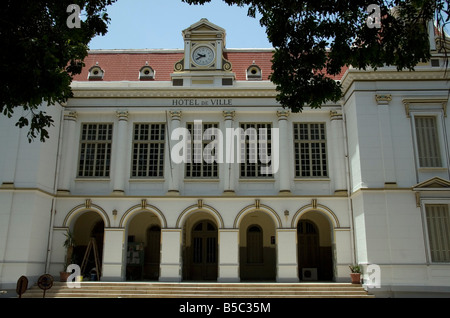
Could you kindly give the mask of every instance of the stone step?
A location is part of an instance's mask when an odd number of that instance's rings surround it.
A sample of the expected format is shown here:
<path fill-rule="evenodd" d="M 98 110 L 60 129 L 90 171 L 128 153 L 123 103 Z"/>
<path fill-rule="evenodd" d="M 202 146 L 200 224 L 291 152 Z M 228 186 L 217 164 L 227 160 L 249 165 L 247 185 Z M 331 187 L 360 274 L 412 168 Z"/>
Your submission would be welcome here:
<path fill-rule="evenodd" d="M 221 298 L 225 297 L 234 298 L 279 298 L 283 297 L 288 298 L 320 297 L 325 298 L 345 297 L 349 298 L 360 297 L 374 297 L 367 293 L 361 285 L 336 283 L 337 284 L 330 283 L 284 284 L 274 283 L 270 284 L 264 283 L 164 283 L 136 283 L 130 282 L 116 283 L 94 282 L 80 282 L 80 288 L 69 288 L 66 283 L 55 282 L 52 288 L 46 291 L 45 296 L 47 298 L 125 298 L 212 298 Z M 33 286 L 21 297 L 26 298 L 37 298 L 43 296 L 43 291 L 36 286 Z"/>

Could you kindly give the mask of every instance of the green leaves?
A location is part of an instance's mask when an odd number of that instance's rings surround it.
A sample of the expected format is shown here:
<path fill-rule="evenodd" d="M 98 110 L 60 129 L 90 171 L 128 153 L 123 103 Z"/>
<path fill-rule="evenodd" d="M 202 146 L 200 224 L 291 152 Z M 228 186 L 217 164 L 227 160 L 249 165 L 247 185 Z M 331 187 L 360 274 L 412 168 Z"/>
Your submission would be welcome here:
<path fill-rule="evenodd" d="M 94 35 L 106 33 L 109 19 L 105 13 L 106 6 L 112 4 L 116 0 L 4 0 L 0 5 L 0 42 L 3 48 L 0 52 L 0 67 L 3 73 L 0 79 L 0 110 L 2 114 L 11 117 L 13 113 L 19 109 L 23 110 L 23 115 L 17 120 L 16 127 L 29 127 L 28 138 L 30 142 L 37 138 L 44 142 L 49 137 L 47 129 L 53 125 L 53 120 L 40 106 L 44 104 L 52 105 L 65 102 L 73 95 L 70 87 L 73 75 L 80 73 L 83 65 L 83 59 L 87 56 L 88 44 Z M 68 14 L 66 10 L 69 4 L 76 4 L 86 11 L 86 18 L 81 20 L 81 28 L 68 28 L 67 23 Z"/>
<path fill-rule="evenodd" d="M 333 76 L 338 75 L 344 68 L 351 66 L 361 69 L 371 68 L 376 69 L 383 66 L 395 65 L 398 70 L 413 70 L 416 65 L 431 58 L 426 24 L 445 7 L 448 12 L 448 0 L 362 0 L 272 0 L 236 1 L 224 0 L 227 4 L 248 5 L 248 16 L 255 17 L 257 13 L 261 16 L 260 23 L 265 27 L 268 38 L 275 48 L 273 60 L 271 80 L 276 86 L 278 93 L 277 99 L 281 104 L 295 112 L 302 111 L 303 107 L 309 106 L 315 108 L 329 101 L 337 102 L 342 96 L 340 81 L 334 81 Z M 380 13 L 381 27 L 368 27 L 367 19 L 374 16 L 372 12 L 366 11 L 371 4 L 377 5 Z M 210 0 L 182 0 L 192 4 L 202 4 Z"/>

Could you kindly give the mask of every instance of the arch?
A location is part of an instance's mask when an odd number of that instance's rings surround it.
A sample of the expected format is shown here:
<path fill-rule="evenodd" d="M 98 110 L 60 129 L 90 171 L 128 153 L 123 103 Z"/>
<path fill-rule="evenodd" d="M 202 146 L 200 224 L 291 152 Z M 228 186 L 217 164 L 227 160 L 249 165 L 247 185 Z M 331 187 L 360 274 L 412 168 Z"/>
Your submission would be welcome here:
<path fill-rule="evenodd" d="M 253 212 L 260 211 L 267 213 L 273 220 L 276 228 L 281 228 L 282 224 L 281 219 L 274 209 L 268 206 L 263 204 L 259 204 L 259 202 L 254 203 L 256 204 L 249 205 L 243 208 L 238 214 L 235 219 L 233 226 L 235 229 L 239 228 L 241 222 L 244 217 L 248 214 Z"/>
<path fill-rule="evenodd" d="M 104 209 L 103 210 L 100 206 L 91 203 L 87 206 L 86 204 L 81 204 L 73 208 L 72 209 L 66 216 L 63 222 L 63 227 L 71 228 L 69 226 L 73 225 L 77 218 L 82 214 L 86 212 L 95 212 L 99 214 L 103 220 L 105 228 L 110 227 L 110 221 L 109 217 Z"/>
<path fill-rule="evenodd" d="M 224 228 L 224 222 L 222 217 L 218 211 L 216 209 L 209 205 L 203 204 L 195 204 L 188 207 L 182 211 L 179 216 L 176 223 L 176 228 L 182 228 L 186 221 L 189 217 L 191 215 L 194 213 L 201 212 L 205 212 L 211 215 L 215 221 L 219 229 L 220 228 Z"/>
<path fill-rule="evenodd" d="M 310 204 L 302 207 L 298 210 L 297 211 L 294 215 L 291 222 L 291 228 L 296 228 L 298 223 L 301 218 L 305 213 L 314 211 L 319 212 L 325 215 L 331 223 L 334 229 L 335 228 L 340 228 L 340 223 L 338 218 L 336 215 L 332 210 L 325 206 L 320 204 L 312 205 L 314 204 Z"/>
<path fill-rule="evenodd" d="M 155 214 L 159 220 L 161 225 L 161 228 L 166 228 L 167 226 L 167 222 L 165 217 L 161 211 L 156 207 L 152 205 L 146 204 L 138 204 L 129 208 L 123 215 L 120 220 L 119 225 L 120 228 L 125 228 L 127 224 L 132 218 L 135 214 L 143 212 L 150 212 Z"/>

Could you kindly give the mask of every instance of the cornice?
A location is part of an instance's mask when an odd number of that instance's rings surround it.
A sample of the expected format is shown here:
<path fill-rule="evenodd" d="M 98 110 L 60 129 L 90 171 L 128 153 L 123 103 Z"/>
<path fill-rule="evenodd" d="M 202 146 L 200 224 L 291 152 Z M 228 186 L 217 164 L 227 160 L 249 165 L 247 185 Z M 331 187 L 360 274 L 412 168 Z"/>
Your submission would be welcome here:
<path fill-rule="evenodd" d="M 103 85 L 89 85 L 85 83 L 77 83 L 71 87 L 75 98 L 233 98 L 253 98 L 258 97 L 275 98 L 277 93 L 272 83 L 264 83 L 260 86 L 254 85 L 243 85 L 231 88 L 215 87 L 199 87 L 185 88 L 165 86 L 145 87 L 139 84 L 129 83 L 126 85 L 122 82 L 115 86 L 110 83 Z"/>
<path fill-rule="evenodd" d="M 353 83 L 357 81 L 427 81 L 450 80 L 450 73 L 440 68 L 439 69 L 433 68 L 417 68 L 413 71 L 403 70 L 405 71 L 397 71 L 397 69 L 393 67 L 379 69 L 375 71 L 371 70 L 367 71 L 355 69 L 348 69 L 343 76 L 341 80 L 343 94 L 345 95 Z"/>

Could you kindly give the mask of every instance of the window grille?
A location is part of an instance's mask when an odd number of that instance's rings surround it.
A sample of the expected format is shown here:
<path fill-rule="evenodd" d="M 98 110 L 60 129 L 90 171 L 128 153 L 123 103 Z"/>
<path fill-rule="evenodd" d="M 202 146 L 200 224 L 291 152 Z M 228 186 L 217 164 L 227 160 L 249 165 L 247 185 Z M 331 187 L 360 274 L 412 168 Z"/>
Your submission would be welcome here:
<path fill-rule="evenodd" d="M 426 216 L 428 233 L 429 243 L 431 258 L 432 262 L 450 262 L 450 226 L 448 209 L 448 205 L 426 205 Z"/>
<path fill-rule="evenodd" d="M 328 177 L 327 164 L 326 141 L 325 123 L 294 123 L 294 144 L 295 166 L 295 177 Z"/>
<path fill-rule="evenodd" d="M 109 177 L 110 173 L 111 152 L 112 138 L 112 132 L 113 124 L 104 124 L 90 123 L 88 124 L 82 124 L 81 134 L 80 151 L 78 175 L 80 177 Z"/>
<path fill-rule="evenodd" d="M 132 169 L 131 176 L 135 178 L 144 177 L 164 177 L 164 172 L 165 128 L 165 124 L 161 123 L 138 123 L 134 125 L 133 138 Z"/>

